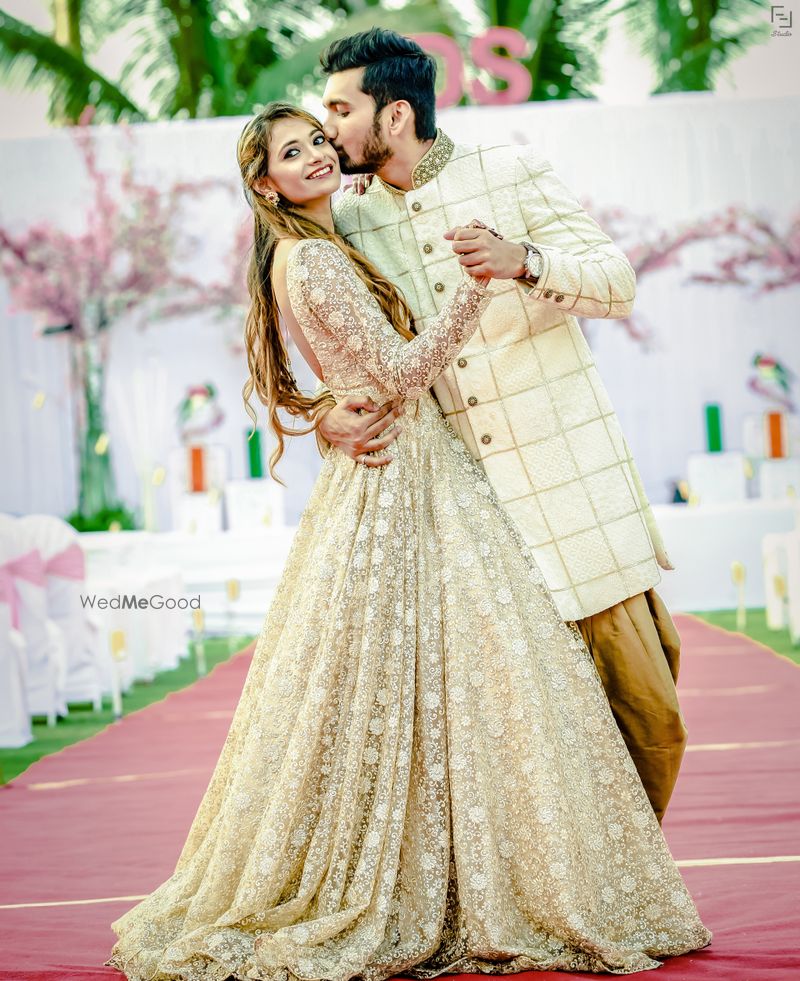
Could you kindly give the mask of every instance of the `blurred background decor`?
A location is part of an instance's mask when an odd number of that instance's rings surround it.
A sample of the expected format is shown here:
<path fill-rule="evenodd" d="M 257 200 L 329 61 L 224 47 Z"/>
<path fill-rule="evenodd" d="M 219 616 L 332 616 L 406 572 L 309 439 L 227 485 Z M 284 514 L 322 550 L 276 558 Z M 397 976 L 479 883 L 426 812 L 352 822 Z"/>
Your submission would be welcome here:
<path fill-rule="evenodd" d="M 729 0 L 726 4 L 697 0 L 671 5 L 652 0 L 623 4 L 608 0 L 550 0 L 540 3 L 431 0 L 280 0 L 251 3 L 167 0 L 52 0 L 52 32 L 40 31 L 24 17 L 13 16 L 10 3 L 0 14 L 0 68 L 9 82 L 24 87 L 42 86 L 48 93 L 50 117 L 54 122 L 77 122 L 86 105 L 95 105 L 99 120 L 108 121 L 246 115 L 258 105 L 277 98 L 298 99 L 319 85 L 318 53 L 332 39 L 378 25 L 416 36 L 440 60 L 439 87 L 446 94 L 440 107 L 473 102 L 508 102 L 489 95 L 512 89 L 515 101 L 592 98 L 601 76 L 600 56 L 612 25 L 620 24 L 650 68 L 653 94 L 689 91 L 710 91 L 731 62 L 770 36 L 769 4 L 760 0 Z M 101 65 L 103 48 L 122 36 L 126 39 L 126 54 L 109 73 Z"/>
<path fill-rule="evenodd" d="M 73 134 L 93 190 L 84 214 L 85 229 L 75 232 L 62 230 L 57 223 L 42 220 L 17 233 L 0 225 L 0 270 L 8 283 L 14 309 L 34 314 L 42 325 L 41 336 L 62 335 L 68 341 L 76 415 L 76 451 L 79 461 L 79 486 L 77 508 L 68 519 L 80 531 L 134 528 L 135 516 L 117 497 L 105 408 L 105 375 L 110 329 L 118 318 L 136 311 L 146 318 L 156 298 L 175 290 L 192 291 L 195 281 L 177 271 L 177 224 L 183 197 L 198 195 L 204 188 L 199 183 L 178 183 L 164 190 L 136 179 L 130 159 L 119 175 L 111 175 L 100 168 L 89 122 L 94 112 L 88 109 Z M 116 176 L 117 194 L 111 186 Z"/>

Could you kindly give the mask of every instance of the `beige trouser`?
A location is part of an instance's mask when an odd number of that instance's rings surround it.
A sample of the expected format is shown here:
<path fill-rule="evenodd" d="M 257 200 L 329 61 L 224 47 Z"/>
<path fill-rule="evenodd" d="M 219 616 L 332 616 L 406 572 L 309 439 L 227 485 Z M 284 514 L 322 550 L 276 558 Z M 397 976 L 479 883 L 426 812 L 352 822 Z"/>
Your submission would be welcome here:
<path fill-rule="evenodd" d="M 680 636 L 663 602 L 652 588 L 582 620 L 576 623 L 592 655 L 618 725 L 659 822 L 663 817 L 676 782 L 687 740 L 687 731 L 680 709 L 675 685 L 678 676 L 680 653 Z"/>

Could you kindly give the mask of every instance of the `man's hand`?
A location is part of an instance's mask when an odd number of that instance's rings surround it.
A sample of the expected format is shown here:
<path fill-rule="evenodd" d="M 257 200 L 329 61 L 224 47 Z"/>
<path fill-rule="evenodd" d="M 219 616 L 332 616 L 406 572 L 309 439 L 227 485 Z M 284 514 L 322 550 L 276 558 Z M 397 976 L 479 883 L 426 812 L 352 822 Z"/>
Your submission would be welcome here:
<path fill-rule="evenodd" d="M 403 414 L 404 408 L 401 400 L 390 401 L 379 407 L 368 397 L 348 396 L 328 411 L 318 425 L 322 436 L 352 459 L 369 467 L 384 466 L 393 459 L 388 453 L 373 457 L 363 455 L 371 452 L 384 449 L 394 441 L 401 430 L 398 425 L 388 431 L 385 430 Z"/>
<path fill-rule="evenodd" d="M 444 234 L 445 239 L 453 242 L 453 251 L 458 255 L 460 263 L 472 277 L 486 276 L 498 279 L 513 279 L 523 276 L 525 272 L 526 249 L 523 245 L 510 242 L 499 237 L 486 227 L 457 226 Z"/>

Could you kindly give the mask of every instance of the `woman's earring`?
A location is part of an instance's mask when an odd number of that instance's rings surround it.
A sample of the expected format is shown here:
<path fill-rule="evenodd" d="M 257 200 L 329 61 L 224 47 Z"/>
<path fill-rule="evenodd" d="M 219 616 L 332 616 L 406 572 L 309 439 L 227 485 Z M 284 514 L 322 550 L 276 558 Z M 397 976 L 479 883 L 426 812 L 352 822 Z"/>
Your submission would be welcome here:
<path fill-rule="evenodd" d="M 264 192 L 264 196 L 269 203 L 277 207 L 279 200 L 279 196 L 277 192 L 271 189 Z"/>

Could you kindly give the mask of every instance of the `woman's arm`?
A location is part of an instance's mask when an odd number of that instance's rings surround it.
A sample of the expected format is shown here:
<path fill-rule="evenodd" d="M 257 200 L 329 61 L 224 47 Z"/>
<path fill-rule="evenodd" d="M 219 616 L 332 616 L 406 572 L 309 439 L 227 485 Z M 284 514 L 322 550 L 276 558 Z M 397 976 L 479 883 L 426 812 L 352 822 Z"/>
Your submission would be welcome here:
<path fill-rule="evenodd" d="M 303 308 L 308 310 L 331 342 L 355 356 L 387 391 L 403 398 L 419 398 L 449 365 L 477 328 L 479 318 L 492 296 L 482 281 L 466 277 L 438 316 L 423 333 L 406 342 L 385 317 L 379 305 L 340 248 L 327 240 L 307 239 L 292 248 L 287 261 L 287 281 L 289 296 L 296 317 L 301 324 Z"/>

